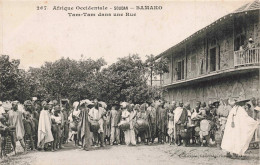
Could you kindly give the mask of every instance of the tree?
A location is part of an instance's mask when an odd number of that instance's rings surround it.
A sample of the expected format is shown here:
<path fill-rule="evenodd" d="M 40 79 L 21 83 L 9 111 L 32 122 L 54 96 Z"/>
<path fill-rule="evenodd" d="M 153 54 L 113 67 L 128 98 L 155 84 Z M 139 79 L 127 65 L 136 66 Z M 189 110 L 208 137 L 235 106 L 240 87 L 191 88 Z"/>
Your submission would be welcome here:
<path fill-rule="evenodd" d="M 9 56 L 5 55 L 1 55 L 0 58 L 0 89 L 1 91 L 0 96 L 0 100 L 18 100 L 22 102 L 27 98 L 26 92 L 25 87 L 26 89 L 26 82 L 24 78 L 25 74 L 26 74 L 24 70 L 19 69 L 20 60 L 10 60 Z"/>
<path fill-rule="evenodd" d="M 168 63 L 168 59 L 166 58 L 160 58 L 158 61 L 154 55 L 145 56 L 147 57 L 147 58 L 145 62 L 147 69 L 148 74 L 150 78 L 150 84 L 152 87 L 153 83 L 152 83 L 153 81 L 153 77 L 157 75 L 162 75 L 164 73 L 168 73 L 169 71 Z"/>
<path fill-rule="evenodd" d="M 99 94 L 101 99 L 109 103 L 116 101 L 126 101 L 134 103 L 141 103 L 145 102 L 150 101 L 155 94 L 158 91 L 156 87 L 151 87 L 147 84 L 147 80 L 146 76 L 147 70 L 146 64 L 142 61 L 138 55 L 130 55 L 123 58 L 119 58 L 117 62 L 113 64 L 106 69 L 103 70 L 99 76 L 99 85 L 100 89 Z"/>
<path fill-rule="evenodd" d="M 96 99 L 101 100 L 111 104 L 115 101 L 126 101 L 134 103 L 143 103 L 155 98 L 159 98 L 161 94 L 161 88 L 149 86 L 147 82 L 147 76 L 150 71 L 155 74 L 160 74 L 163 72 L 167 71 L 166 63 L 162 61 L 157 62 L 153 56 L 149 56 L 147 60 L 144 63 L 137 54 L 117 59 L 117 62 L 105 68 L 100 69 L 107 64 L 102 58 L 95 60 L 82 58 L 78 61 L 67 58 L 62 58 L 54 62 L 45 62 L 45 64 L 39 68 L 31 68 L 27 71 L 19 68 L 20 60 L 10 60 L 8 56 L 0 56 L 0 65 L 1 81 L 0 88 L 2 92 L 0 95 L 0 100 L 12 100 L 16 99 L 22 102 L 35 96 L 40 100 L 49 100 L 67 98 L 72 101 L 78 101 L 84 99 Z"/>
<path fill-rule="evenodd" d="M 52 63 L 47 61 L 41 68 L 30 68 L 29 72 L 30 76 L 28 77 L 29 81 L 34 90 L 32 93 L 36 96 L 40 98 L 41 100 L 46 99 L 56 99 L 58 100 L 64 98 L 68 98 L 73 101 L 78 100 L 85 98 L 94 98 L 95 93 L 93 87 L 95 83 L 95 74 L 99 72 L 101 67 L 106 64 L 102 58 L 95 61 L 91 59 L 82 59 L 78 61 L 74 60 L 61 58 L 61 59 L 56 61 Z"/>

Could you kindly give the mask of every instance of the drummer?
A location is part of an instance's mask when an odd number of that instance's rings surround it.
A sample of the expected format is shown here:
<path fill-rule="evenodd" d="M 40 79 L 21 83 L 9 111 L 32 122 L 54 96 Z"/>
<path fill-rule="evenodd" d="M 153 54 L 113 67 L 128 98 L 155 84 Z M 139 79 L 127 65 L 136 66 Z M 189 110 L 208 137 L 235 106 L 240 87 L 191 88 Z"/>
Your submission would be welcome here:
<path fill-rule="evenodd" d="M 140 108 L 140 116 L 139 114 L 138 119 L 144 120 L 144 121 L 148 123 L 149 121 L 148 122 L 149 118 L 149 114 L 146 109 L 147 109 L 147 104 L 145 103 L 141 105 Z M 150 138 L 150 131 L 149 126 L 143 131 L 139 131 L 140 136 L 141 138 L 141 142 L 146 144 L 147 145 L 148 145 Z"/>
<path fill-rule="evenodd" d="M 77 101 L 73 103 L 73 108 L 72 112 L 69 117 L 68 119 L 71 124 L 74 123 L 75 128 L 77 128 L 78 125 L 77 125 L 79 121 L 80 110 L 79 109 L 79 102 Z M 72 141 L 72 137 L 75 139 L 73 140 L 77 140 L 77 136 L 75 135 L 77 135 L 77 131 L 73 131 L 71 128 L 71 135 L 69 140 Z M 76 129 L 72 128 L 75 130 L 76 130 Z"/>
<path fill-rule="evenodd" d="M 104 124 L 106 112 L 106 109 L 105 109 L 107 106 L 105 102 L 98 102 L 99 106 L 98 107 L 98 122 L 100 126 L 99 130 L 98 131 L 98 136 L 100 144 L 100 147 L 104 147 L 104 131 L 105 133 Z"/>
<path fill-rule="evenodd" d="M 125 121 L 130 122 L 130 129 L 125 131 L 124 132 L 125 141 L 126 145 L 136 145 L 135 133 L 134 128 L 132 122 L 132 120 L 136 117 L 136 113 L 134 111 L 130 112 L 130 109 L 127 109 L 127 107 L 128 103 L 124 102 L 121 103 L 122 113 L 122 120 Z"/>
<path fill-rule="evenodd" d="M 98 102 L 95 98 L 94 103 L 94 107 L 93 107 L 89 110 L 89 114 L 90 120 L 94 121 L 98 121 L 99 117 L 98 116 L 99 113 L 98 108 Z M 94 142 L 94 146 L 95 146 L 99 145 L 97 144 L 98 138 L 98 132 L 93 132 Z"/>

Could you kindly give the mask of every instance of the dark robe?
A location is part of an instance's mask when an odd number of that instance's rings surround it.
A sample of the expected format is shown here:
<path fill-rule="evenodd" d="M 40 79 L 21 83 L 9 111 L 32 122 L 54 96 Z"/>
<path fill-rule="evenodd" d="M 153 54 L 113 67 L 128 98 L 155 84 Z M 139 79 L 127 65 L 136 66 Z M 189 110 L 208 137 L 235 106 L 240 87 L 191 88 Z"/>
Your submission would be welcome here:
<path fill-rule="evenodd" d="M 145 139 L 150 139 L 151 135 L 150 129 L 150 125 L 148 125 L 148 128 L 146 130 L 139 132 L 141 136 L 142 141 Z M 141 112 L 139 117 L 138 118 L 138 119 L 142 119 L 148 123 L 149 123 L 149 114 L 146 110 L 145 112 Z"/>
<path fill-rule="evenodd" d="M 80 138 L 82 141 L 82 146 L 83 146 L 85 150 L 87 150 L 91 148 L 92 141 L 90 133 L 90 125 L 88 117 L 89 109 L 85 109 L 81 111 L 81 116 L 80 114 L 81 120 L 82 121 L 78 124 L 80 125 L 80 129 L 81 135 L 80 133 Z"/>
<path fill-rule="evenodd" d="M 66 109 L 62 111 L 64 120 L 64 124 L 63 139 L 63 143 L 66 143 L 67 139 L 68 141 L 69 135 L 69 127 L 68 116 L 68 112 Z"/>
<path fill-rule="evenodd" d="M 159 134 L 160 133 L 166 134 L 167 118 L 167 110 L 164 108 L 160 106 L 159 106 L 157 110 L 158 115 L 157 116 L 157 125 L 159 130 Z"/>
<path fill-rule="evenodd" d="M 152 107 L 148 108 L 148 110 L 149 114 L 148 119 L 150 127 L 150 131 L 152 140 L 157 136 L 156 133 L 156 128 L 157 130 L 156 123 L 156 109 L 153 107 Z"/>
<path fill-rule="evenodd" d="M 177 135 L 181 133 L 179 132 L 184 129 L 185 129 L 186 125 L 188 121 L 188 113 L 186 109 L 184 107 L 181 115 L 177 123 L 176 124 L 176 131 Z"/>

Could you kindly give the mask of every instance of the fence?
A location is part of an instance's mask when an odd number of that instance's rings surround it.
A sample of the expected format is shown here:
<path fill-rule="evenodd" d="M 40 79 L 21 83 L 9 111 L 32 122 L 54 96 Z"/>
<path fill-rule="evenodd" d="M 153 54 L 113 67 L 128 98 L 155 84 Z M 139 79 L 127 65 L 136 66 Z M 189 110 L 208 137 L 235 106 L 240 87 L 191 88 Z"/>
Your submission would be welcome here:
<path fill-rule="evenodd" d="M 234 54 L 234 66 L 252 65 L 259 64 L 260 62 L 260 48 L 251 48 L 253 49 L 243 50 L 235 51 Z"/>

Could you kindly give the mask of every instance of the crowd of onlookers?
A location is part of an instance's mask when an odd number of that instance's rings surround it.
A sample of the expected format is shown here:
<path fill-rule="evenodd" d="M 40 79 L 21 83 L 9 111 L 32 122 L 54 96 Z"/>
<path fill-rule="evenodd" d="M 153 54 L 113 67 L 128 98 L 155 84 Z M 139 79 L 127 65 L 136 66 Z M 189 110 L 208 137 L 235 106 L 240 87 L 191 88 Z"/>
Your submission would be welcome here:
<path fill-rule="evenodd" d="M 26 153 L 29 150 L 36 150 L 55 151 L 63 148 L 64 144 L 74 140 L 75 145 L 87 150 L 96 147 L 103 147 L 106 145 L 128 145 L 160 143 L 161 144 L 166 143 L 180 145 L 190 145 L 195 144 L 203 146 L 220 146 L 228 116 L 230 111 L 236 102 L 226 99 L 208 103 L 197 101 L 195 107 L 191 108 L 190 103 L 176 102 L 175 101 L 169 102 L 161 100 L 156 100 L 141 104 L 135 104 L 124 102 L 118 102 L 108 105 L 104 102 L 96 100 L 91 101 L 87 99 L 85 100 L 77 101 L 70 105 L 69 100 L 63 100 L 59 101 L 53 100 L 46 101 L 28 100 L 22 104 L 17 101 L 12 101 L 0 102 L 0 129 L 1 139 L 0 137 L 1 157 L 12 152 L 16 152 L 16 143 L 18 140 Z M 259 99 L 252 98 L 242 105 L 250 117 L 259 120 L 260 103 Z M 253 140 L 259 136 L 259 128 Z"/>

